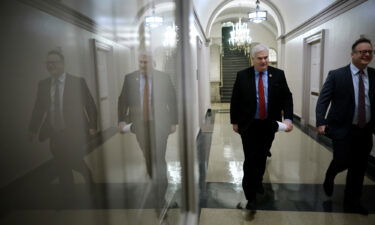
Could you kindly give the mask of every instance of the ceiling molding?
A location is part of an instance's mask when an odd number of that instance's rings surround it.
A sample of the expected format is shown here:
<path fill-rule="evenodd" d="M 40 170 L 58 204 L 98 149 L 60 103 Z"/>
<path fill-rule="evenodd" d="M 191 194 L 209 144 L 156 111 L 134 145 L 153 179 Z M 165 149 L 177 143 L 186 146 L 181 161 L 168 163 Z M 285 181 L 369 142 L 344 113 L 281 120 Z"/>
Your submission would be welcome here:
<path fill-rule="evenodd" d="M 367 1 L 368 0 L 338 0 L 327 7 L 314 16 L 309 19 L 289 32 L 283 36 L 279 37 L 279 39 L 283 39 L 287 41 L 292 39 L 302 34 L 307 31 L 312 29 L 320 25 L 325 23 L 330 20 L 351 9 Z"/>
<path fill-rule="evenodd" d="M 279 36 L 283 36 L 285 33 L 285 25 L 284 20 L 281 14 L 279 9 L 269 0 L 262 0 L 262 3 L 268 6 L 272 11 L 275 15 L 277 17 L 273 19 L 275 20 L 277 26 L 278 34 Z M 211 14 L 206 27 L 206 35 L 209 36 L 210 36 L 211 28 L 215 21 L 217 16 L 221 9 L 225 7 L 228 4 L 235 1 L 236 0 L 223 0 L 214 10 Z"/>
<path fill-rule="evenodd" d="M 205 41 L 205 44 L 207 47 L 210 41 L 207 37 L 205 33 L 202 25 L 200 21 L 197 13 L 194 6 L 193 7 L 193 11 L 195 22 L 195 23 L 198 27 L 199 28 L 199 32 L 203 37 Z"/>
<path fill-rule="evenodd" d="M 59 1 L 55 0 L 18 0 L 18 1 L 35 8 L 65 21 L 69 23 L 77 26 L 95 34 L 99 34 L 99 27 L 97 23 L 91 18 L 63 4 Z M 109 39 L 113 41 L 115 40 Z"/>

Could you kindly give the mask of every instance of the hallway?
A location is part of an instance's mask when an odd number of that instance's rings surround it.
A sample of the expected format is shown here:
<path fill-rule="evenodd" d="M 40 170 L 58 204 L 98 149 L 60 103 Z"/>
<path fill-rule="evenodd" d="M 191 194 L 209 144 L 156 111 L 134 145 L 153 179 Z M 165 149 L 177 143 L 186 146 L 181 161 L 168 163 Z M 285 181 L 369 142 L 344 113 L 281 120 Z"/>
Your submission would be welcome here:
<path fill-rule="evenodd" d="M 351 45 L 359 38 L 368 38 L 375 42 L 375 0 L 105 0 L 1 0 L 0 7 L 1 50 L 0 55 L 0 225 L 209 225 L 241 225 L 250 224 L 263 225 L 338 224 L 359 225 L 375 224 L 375 146 L 371 150 L 367 163 L 367 176 L 364 182 L 363 204 L 370 211 L 368 216 L 345 213 L 342 205 L 346 172 L 336 177 L 333 199 L 326 197 L 322 188 L 325 173 L 332 156 L 331 141 L 326 137 L 317 135 L 315 116 L 316 103 L 324 82 L 331 71 L 349 64 L 353 53 L 370 57 L 375 53 L 372 48 L 352 50 Z M 242 169 L 244 158 L 240 136 L 233 131 L 229 119 L 229 103 L 232 98 L 237 72 L 255 64 L 254 51 L 259 43 L 267 46 L 267 74 L 263 79 L 278 82 L 265 84 L 264 88 L 270 91 L 270 99 L 281 96 L 285 80 L 293 98 L 293 106 L 282 109 L 287 118 L 294 118 L 294 129 L 291 133 L 277 132 L 263 181 L 266 194 L 257 196 L 258 210 L 254 217 L 242 209 L 246 203 L 242 187 Z M 369 89 L 367 107 L 372 107 L 372 86 L 364 87 Z M 375 68 L 375 60 L 371 60 L 367 68 Z M 247 92 L 246 78 L 243 86 Z M 249 102 L 239 104 L 247 107 Z"/>

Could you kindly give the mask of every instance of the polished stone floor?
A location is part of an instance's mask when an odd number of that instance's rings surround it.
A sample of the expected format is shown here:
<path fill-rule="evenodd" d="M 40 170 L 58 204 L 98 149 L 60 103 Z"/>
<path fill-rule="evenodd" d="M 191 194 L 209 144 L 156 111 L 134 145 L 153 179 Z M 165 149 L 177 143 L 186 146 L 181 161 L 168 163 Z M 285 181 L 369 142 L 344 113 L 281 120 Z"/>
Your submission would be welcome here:
<path fill-rule="evenodd" d="M 205 201 L 202 201 L 202 208 L 200 220 L 200 225 L 243 224 L 276 224 L 280 225 L 307 224 L 375 224 L 375 183 L 366 177 L 364 183 L 363 204 L 370 212 L 370 216 L 362 216 L 357 214 L 345 213 L 342 207 L 342 201 L 346 172 L 339 174 L 335 180 L 335 191 L 332 198 L 325 197 L 322 187 L 325 172 L 330 162 L 332 154 L 327 147 L 300 130 L 296 125 L 291 133 L 280 132 L 276 134 L 275 140 L 271 149 L 272 157 L 268 159 L 264 179 L 265 195 L 258 196 L 258 209 L 256 214 L 251 214 L 246 210 L 236 209 L 236 205 L 240 202 L 243 206 L 246 202 L 241 186 L 243 157 L 241 141 L 239 135 L 233 132 L 229 120 L 229 104 L 215 104 L 212 108 L 216 113 L 209 158 L 208 168 L 206 176 L 206 186 Z"/>
<path fill-rule="evenodd" d="M 367 216 L 343 212 L 342 201 L 346 172 L 341 173 L 335 180 L 335 191 L 332 198 L 326 197 L 322 189 L 324 174 L 333 154 L 328 147 L 309 135 L 297 126 L 291 133 L 278 132 L 271 150 L 273 156 L 268 159 L 264 180 L 265 194 L 258 196 L 258 209 L 256 214 L 251 214 L 246 210 L 236 209 L 237 204 L 246 204 L 241 185 L 243 157 L 240 136 L 233 132 L 229 120 L 229 104 L 213 104 L 211 113 L 197 138 L 197 162 L 199 173 L 199 225 L 244 225 L 248 224 L 265 225 L 317 225 L 321 224 L 346 225 L 360 225 L 375 224 L 375 182 L 366 177 L 364 184 L 363 203 L 371 214 Z M 67 224 L 92 225 L 142 224 L 146 225 L 165 224 L 180 224 L 182 203 L 181 198 L 181 162 L 178 147 L 178 132 L 169 137 L 166 155 L 168 167 L 168 190 L 165 198 L 170 207 L 161 221 L 155 201 L 146 197 L 154 195 L 150 187 L 150 178 L 147 174 L 144 158 L 133 133 L 122 135 L 114 132 L 88 154 L 85 159 L 93 175 L 94 184 L 86 184 L 78 173 L 75 174 L 74 195 L 59 196 L 59 181 L 51 175 L 48 168 L 54 162 L 49 162 L 18 180 L 1 192 L 1 205 L 0 224 L 63 225 Z M 50 183 L 37 183 L 45 177 Z"/>

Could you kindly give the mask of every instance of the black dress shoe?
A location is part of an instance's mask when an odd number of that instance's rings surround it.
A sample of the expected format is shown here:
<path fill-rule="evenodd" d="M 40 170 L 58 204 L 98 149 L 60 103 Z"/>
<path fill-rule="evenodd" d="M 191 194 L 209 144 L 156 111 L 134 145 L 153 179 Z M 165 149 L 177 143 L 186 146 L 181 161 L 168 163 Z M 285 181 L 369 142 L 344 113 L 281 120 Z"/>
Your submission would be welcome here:
<path fill-rule="evenodd" d="M 264 195 L 265 193 L 265 192 L 264 188 L 262 184 L 260 184 L 257 188 L 256 192 L 261 195 Z"/>
<path fill-rule="evenodd" d="M 255 200 L 253 201 L 248 201 L 246 205 L 246 209 L 252 212 L 256 212 L 256 204 Z"/>
<path fill-rule="evenodd" d="M 348 202 L 345 201 L 344 204 L 344 211 L 350 213 L 355 213 L 363 215 L 365 215 L 367 216 L 369 212 L 368 211 L 365 207 L 363 207 L 360 203 Z"/>
<path fill-rule="evenodd" d="M 323 188 L 326 195 L 330 197 L 332 196 L 334 187 L 334 181 L 329 179 L 326 178 L 328 177 L 326 177 L 323 184 Z"/>
<path fill-rule="evenodd" d="M 271 157 L 272 155 L 270 151 L 267 152 L 267 157 Z"/>

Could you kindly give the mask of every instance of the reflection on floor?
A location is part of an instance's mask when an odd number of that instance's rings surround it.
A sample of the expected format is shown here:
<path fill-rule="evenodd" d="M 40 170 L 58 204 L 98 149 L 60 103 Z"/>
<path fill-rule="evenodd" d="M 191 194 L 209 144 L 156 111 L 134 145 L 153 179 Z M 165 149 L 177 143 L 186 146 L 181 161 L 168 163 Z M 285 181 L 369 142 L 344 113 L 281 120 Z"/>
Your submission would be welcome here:
<path fill-rule="evenodd" d="M 342 212 L 342 199 L 345 180 L 345 173 L 339 175 L 335 181 L 335 191 L 332 199 L 326 198 L 321 187 L 325 171 L 332 156 L 329 150 L 296 127 L 291 133 L 277 133 L 271 152 L 273 156 L 267 160 L 267 169 L 264 179 L 265 194 L 259 197 L 259 209 L 255 215 L 250 214 L 245 210 L 236 209 L 236 205 L 240 202 L 244 203 L 244 197 L 241 185 L 243 156 L 240 137 L 233 132 L 230 124 L 228 104 L 212 105 L 212 116 L 207 119 L 207 124 L 199 135 L 197 144 L 200 174 L 200 225 L 244 225 L 248 224 L 267 225 L 290 225 L 343 224 L 358 225 L 375 224 L 375 183 L 366 177 L 365 182 L 363 202 L 372 215 L 366 216 Z M 76 225 L 104 225 L 129 224 L 154 225 L 160 223 L 154 203 L 148 199 L 139 199 L 148 194 L 150 179 L 146 172 L 144 159 L 133 134 L 116 134 L 88 155 L 85 159 L 93 173 L 95 183 L 90 185 L 84 184 L 81 177 L 76 176 L 75 192 L 76 196 L 62 196 L 57 194 L 58 180 L 42 188 L 26 189 L 19 185 L 20 190 L 15 192 L 19 201 L 14 202 L 15 196 L 7 196 L 9 205 L 0 216 L 0 224 Z M 178 134 L 176 133 L 169 137 L 166 159 L 168 163 L 169 196 L 165 198 L 178 203 L 171 205 L 164 224 L 179 224 L 181 203 L 180 196 L 181 169 L 178 148 Z M 214 126 L 210 125 L 209 121 L 214 122 Z"/>
<path fill-rule="evenodd" d="M 93 176 L 93 183 L 86 183 L 80 174 L 74 173 L 74 184 L 68 185 L 61 185 L 56 177 L 55 163 L 53 159 L 4 188 L 0 190 L 0 224 L 18 224 L 22 225 L 27 224 L 49 225 L 60 224 L 95 225 L 128 224 L 159 224 L 162 219 L 164 224 L 178 224 L 180 212 L 180 197 L 181 170 L 178 147 L 177 132 L 169 136 L 167 148 L 168 185 L 167 194 L 161 204 L 157 194 L 153 192 L 152 185 L 158 180 L 151 180 L 147 172 L 144 157 L 133 133 L 120 134 L 116 131 L 93 149 L 85 158 L 87 164 Z M 163 211 L 168 207 L 168 211 Z"/>
<path fill-rule="evenodd" d="M 36 210 L 18 211 L 11 214 L 6 219 L 2 220 L 0 224 L 35 225 L 101 225 L 111 224 L 115 225 L 119 224 L 134 225 L 156 225 L 160 223 L 154 210 L 150 209 L 137 210 L 139 209 L 124 210 L 122 209 L 114 210 L 79 210 L 73 209 L 71 210 L 63 210 L 59 211 L 51 210 Z M 178 224 L 179 210 L 177 209 L 170 209 L 164 224 Z"/>
<path fill-rule="evenodd" d="M 267 170 L 264 177 L 265 194 L 258 197 L 258 211 L 254 216 L 245 210 L 235 209 L 238 202 L 246 203 L 241 186 L 243 157 L 242 146 L 240 137 L 232 131 L 229 119 L 229 104 L 215 104 L 212 108 L 216 113 L 208 166 L 204 197 L 201 201 L 202 211 L 201 209 L 200 225 L 207 225 L 211 224 L 220 225 L 266 224 L 264 225 L 319 224 L 375 224 L 375 183 L 366 177 L 363 198 L 363 204 L 372 214 L 365 216 L 343 212 L 342 202 L 346 173 L 339 174 L 335 181 L 335 192 L 331 199 L 326 197 L 321 187 L 325 172 L 333 154 L 325 147 L 304 133 L 296 127 L 291 133 L 277 133 L 276 137 L 271 150 L 273 156 L 267 160 Z"/>

